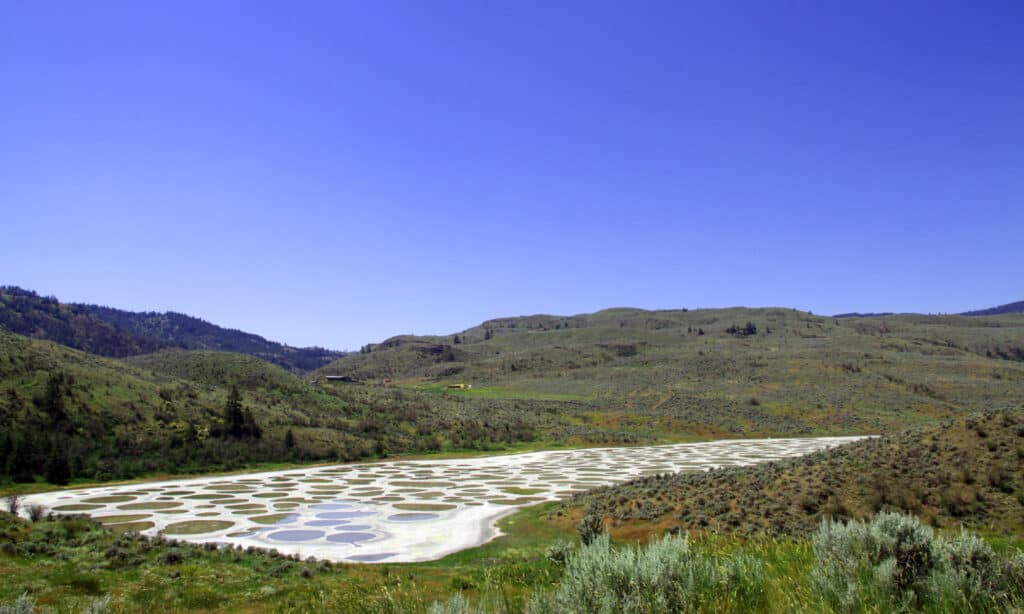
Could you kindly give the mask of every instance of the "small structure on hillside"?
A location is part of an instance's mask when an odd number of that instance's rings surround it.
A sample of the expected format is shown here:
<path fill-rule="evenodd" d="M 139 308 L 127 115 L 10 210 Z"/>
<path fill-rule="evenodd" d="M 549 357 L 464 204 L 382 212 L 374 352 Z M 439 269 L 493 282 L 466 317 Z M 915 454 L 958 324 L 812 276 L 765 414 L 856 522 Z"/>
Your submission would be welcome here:
<path fill-rule="evenodd" d="M 457 383 L 455 384 L 448 384 L 445 388 L 452 389 L 471 389 L 473 385 L 462 383 Z"/>

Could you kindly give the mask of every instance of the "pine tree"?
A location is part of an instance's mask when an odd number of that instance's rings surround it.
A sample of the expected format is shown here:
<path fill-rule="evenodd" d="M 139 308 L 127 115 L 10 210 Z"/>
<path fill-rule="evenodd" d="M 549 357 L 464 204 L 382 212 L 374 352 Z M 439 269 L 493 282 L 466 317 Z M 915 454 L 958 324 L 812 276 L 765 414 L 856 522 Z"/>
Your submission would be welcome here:
<path fill-rule="evenodd" d="M 241 401 L 241 397 L 239 392 L 237 386 L 232 386 L 224 410 L 224 437 L 241 438 L 245 432 L 245 418 Z"/>
<path fill-rule="evenodd" d="M 262 431 L 256 422 L 250 408 L 244 408 L 243 413 L 243 434 L 258 439 L 260 439 L 262 435 Z"/>
<path fill-rule="evenodd" d="M 7 464 L 13 450 L 13 441 L 11 437 L 11 433 L 8 431 L 3 434 L 0 438 L 0 471 L 6 474 L 7 472 Z"/>
<path fill-rule="evenodd" d="M 295 446 L 295 440 L 294 435 L 292 429 L 289 428 L 286 432 L 284 440 L 284 447 L 288 450 L 292 450 Z"/>
<path fill-rule="evenodd" d="M 67 454 L 61 445 L 53 445 L 45 469 L 45 475 L 47 482 L 56 485 L 67 485 L 71 477 L 71 470 Z"/>
<path fill-rule="evenodd" d="M 12 386 L 7 389 L 7 401 L 10 413 L 14 416 L 22 407 L 22 401 L 15 388 Z"/>
<path fill-rule="evenodd" d="M 68 419 L 65 409 L 65 403 L 63 391 L 64 378 L 62 373 L 57 372 L 50 375 L 47 381 L 43 404 L 43 409 L 50 418 L 52 427 L 56 430 L 64 430 Z"/>
<path fill-rule="evenodd" d="M 6 473 L 16 482 L 32 482 L 34 479 L 35 470 L 32 453 L 32 443 L 28 439 L 25 433 L 23 432 L 17 434 L 13 439 L 12 449 L 8 457 L 7 462 Z"/>

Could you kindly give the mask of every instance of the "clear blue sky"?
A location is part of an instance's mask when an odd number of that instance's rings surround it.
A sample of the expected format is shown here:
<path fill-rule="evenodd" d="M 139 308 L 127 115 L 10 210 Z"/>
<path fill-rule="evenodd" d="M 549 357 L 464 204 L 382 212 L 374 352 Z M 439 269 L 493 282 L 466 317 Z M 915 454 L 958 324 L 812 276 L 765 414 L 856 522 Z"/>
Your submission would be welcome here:
<path fill-rule="evenodd" d="M 784 305 L 826 314 L 853 310 L 950 312 L 1024 299 L 1024 2 L 1005 2 L 422 2 L 0 2 L 0 279 L 62 298 L 139 310 L 177 310 L 293 344 L 351 348 L 398 333 L 449 333 L 492 317 L 543 312 L 569 314 L 616 306 L 655 308 Z"/>

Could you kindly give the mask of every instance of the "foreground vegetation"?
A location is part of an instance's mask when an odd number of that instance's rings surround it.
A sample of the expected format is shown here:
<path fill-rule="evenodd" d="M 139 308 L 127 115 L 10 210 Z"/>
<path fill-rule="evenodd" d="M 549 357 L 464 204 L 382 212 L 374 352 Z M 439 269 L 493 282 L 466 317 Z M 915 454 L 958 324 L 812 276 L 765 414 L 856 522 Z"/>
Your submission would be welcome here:
<path fill-rule="evenodd" d="M 744 541 L 726 537 L 665 535 L 646 546 L 611 542 L 607 534 L 597 534 L 585 546 L 551 539 L 559 530 L 542 520 L 542 510 L 526 510 L 503 523 L 508 535 L 488 545 L 429 563 L 382 566 L 339 565 L 260 551 L 194 545 L 129 533 L 117 534 L 84 518 L 42 518 L 32 523 L 0 513 L 0 607 L 17 601 L 74 613 L 99 604 L 112 612 L 201 610 L 210 611 L 345 612 L 421 612 L 462 614 L 472 612 L 703 612 L 876 611 L 1007 612 L 1024 605 L 1024 554 L 1002 542 L 994 546 L 973 535 L 955 532 L 940 536 L 911 517 L 882 513 L 869 523 L 823 523 L 809 539 Z"/>

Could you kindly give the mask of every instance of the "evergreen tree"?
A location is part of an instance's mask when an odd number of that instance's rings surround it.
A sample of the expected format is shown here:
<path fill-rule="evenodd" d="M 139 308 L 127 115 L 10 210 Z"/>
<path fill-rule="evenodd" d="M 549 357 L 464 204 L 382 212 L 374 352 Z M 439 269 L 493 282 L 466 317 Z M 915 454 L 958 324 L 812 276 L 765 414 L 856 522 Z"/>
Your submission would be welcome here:
<path fill-rule="evenodd" d="M 45 469 L 45 475 L 47 482 L 57 485 L 67 485 L 71 477 L 71 470 L 67 453 L 61 445 L 53 445 Z"/>
<path fill-rule="evenodd" d="M 295 440 L 294 435 L 292 429 L 289 428 L 285 434 L 284 443 L 284 447 L 288 450 L 292 450 L 295 446 Z"/>
<path fill-rule="evenodd" d="M 245 418 L 240 395 L 237 386 L 232 386 L 224 410 L 224 437 L 241 438 L 245 432 Z"/>
<path fill-rule="evenodd" d="M 63 391 L 64 378 L 62 373 L 57 372 L 50 375 L 47 381 L 43 402 L 43 409 L 51 419 L 51 427 L 57 430 L 66 430 L 68 418 L 65 409 L 65 403 Z"/>
<path fill-rule="evenodd" d="M 16 482 L 33 482 L 35 473 L 34 460 L 32 452 L 32 445 L 27 436 L 24 432 L 20 432 L 13 439 L 12 449 L 8 457 L 7 462 L 6 473 Z"/>
<path fill-rule="evenodd" d="M 13 450 L 13 442 L 10 431 L 6 431 L 0 438 L 0 471 L 6 474 L 7 472 L 7 464 Z"/>
<path fill-rule="evenodd" d="M 262 435 L 262 431 L 255 421 L 253 414 L 249 408 L 244 408 L 243 413 L 243 435 L 252 437 L 256 439 L 260 439 Z"/>
<path fill-rule="evenodd" d="M 22 407 L 22 401 L 15 388 L 12 386 L 7 389 L 7 402 L 10 415 L 16 415 Z"/>

